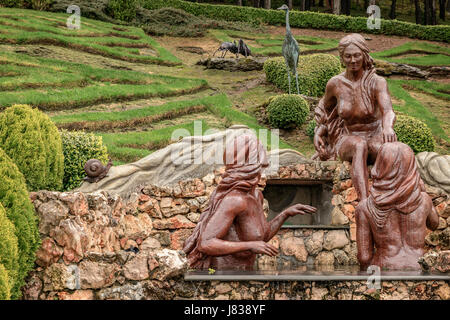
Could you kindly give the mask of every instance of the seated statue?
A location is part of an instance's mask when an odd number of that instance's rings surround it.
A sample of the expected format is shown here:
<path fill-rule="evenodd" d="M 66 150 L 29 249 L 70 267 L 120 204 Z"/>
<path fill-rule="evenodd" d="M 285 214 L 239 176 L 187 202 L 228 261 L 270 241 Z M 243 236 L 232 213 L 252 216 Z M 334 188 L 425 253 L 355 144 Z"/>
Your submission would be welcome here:
<path fill-rule="evenodd" d="M 397 137 L 393 129 L 395 118 L 386 80 L 376 74 L 372 59 L 369 54 L 369 50 L 364 38 L 358 34 L 351 34 L 341 39 L 338 47 L 341 61 L 347 67 L 344 72 L 331 78 L 327 84 L 324 96 L 320 101 L 315 110 L 315 118 L 317 125 L 315 130 L 314 143 L 317 153 L 312 159 L 319 158 L 323 160 L 336 160 L 339 156 L 340 160 L 352 162 L 352 180 L 360 201 L 368 197 L 368 174 L 367 163 L 374 163 L 379 149 L 383 143 L 396 141 Z"/>
<path fill-rule="evenodd" d="M 217 270 L 232 269 L 239 269 L 252 270 L 257 254 L 276 255 L 278 252 L 277 248 L 267 242 L 274 237 L 286 219 L 299 214 L 315 213 L 316 209 L 310 206 L 299 204 L 289 207 L 269 222 L 265 218 L 263 207 L 263 193 L 257 188 L 263 168 L 268 166 L 267 155 L 264 147 L 254 135 L 239 135 L 230 141 L 225 148 L 223 158 L 225 169 L 222 179 L 210 198 L 207 210 L 202 213 L 199 221 L 192 235 L 186 240 L 184 248 L 191 268 L 200 269 L 212 268 Z"/>
<path fill-rule="evenodd" d="M 400 142 L 382 144 L 378 154 L 377 159 L 371 173 L 373 183 L 368 198 L 360 202 L 355 211 L 357 229 L 356 230 L 358 251 L 358 258 L 362 270 L 366 270 L 369 265 L 377 265 L 381 268 L 388 269 L 420 269 L 418 262 L 419 258 L 424 254 L 424 248 L 426 232 L 426 227 L 432 230 L 437 229 L 439 222 L 439 218 L 436 212 L 431 199 L 426 192 L 417 167 L 414 154 L 410 147 Z"/>

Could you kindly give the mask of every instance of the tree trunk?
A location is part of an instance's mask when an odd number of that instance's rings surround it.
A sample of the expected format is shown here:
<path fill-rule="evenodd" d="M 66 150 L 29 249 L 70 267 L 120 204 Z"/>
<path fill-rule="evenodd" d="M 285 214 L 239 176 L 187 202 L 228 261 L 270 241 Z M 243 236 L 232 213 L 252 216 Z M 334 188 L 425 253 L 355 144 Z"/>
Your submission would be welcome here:
<path fill-rule="evenodd" d="M 446 0 L 439 0 L 439 15 L 441 20 L 445 21 L 445 4 Z"/>
<path fill-rule="evenodd" d="M 437 25 L 436 11 L 437 7 L 436 4 L 436 0 L 430 0 L 431 12 L 431 24 L 433 25 Z"/>
<path fill-rule="evenodd" d="M 237 0 L 237 4 L 238 6 L 242 6 L 243 4 L 242 5 L 242 0 Z"/>
<path fill-rule="evenodd" d="M 264 0 L 264 8 L 267 9 L 271 9 L 271 0 Z"/>
<path fill-rule="evenodd" d="M 341 10 L 342 14 L 349 15 L 350 15 L 350 7 L 351 3 L 350 2 L 352 1 L 348 0 L 341 0 Z"/>
<path fill-rule="evenodd" d="M 260 0 L 253 0 L 253 6 L 257 8 L 261 7 L 260 6 Z"/>
<path fill-rule="evenodd" d="M 334 0 L 333 3 L 333 14 L 339 15 L 340 13 L 341 4 L 341 0 Z"/>
<path fill-rule="evenodd" d="M 421 14 L 419 0 L 414 0 L 415 8 L 415 12 L 416 24 L 421 24 L 421 19 L 420 19 Z"/>
<path fill-rule="evenodd" d="M 431 24 L 431 12 L 430 0 L 424 0 L 424 25 L 427 25 Z"/>
<path fill-rule="evenodd" d="M 392 0 L 391 5 L 390 13 L 389 15 L 390 19 L 395 19 L 396 17 L 396 0 Z"/>
<path fill-rule="evenodd" d="M 288 0 L 288 6 L 291 11 L 293 7 L 293 0 Z"/>

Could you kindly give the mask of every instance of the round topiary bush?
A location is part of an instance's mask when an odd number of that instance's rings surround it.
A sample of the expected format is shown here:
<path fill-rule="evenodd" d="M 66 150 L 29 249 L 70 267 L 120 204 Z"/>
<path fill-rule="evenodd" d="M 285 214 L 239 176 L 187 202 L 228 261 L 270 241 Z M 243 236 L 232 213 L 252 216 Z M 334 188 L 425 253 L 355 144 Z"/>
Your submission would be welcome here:
<path fill-rule="evenodd" d="M 0 300 L 10 300 L 11 298 L 10 290 L 12 289 L 10 287 L 8 273 L 5 267 L 0 263 Z"/>
<path fill-rule="evenodd" d="M 2 149 L 0 149 L 0 175 L 1 179 L 0 188 L 0 201 L 6 211 L 7 218 L 13 223 L 18 243 L 18 265 L 17 280 L 11 290 L 11 296 L 13 299 L 21 297 L 20 289 L 28 272 L 34 267 L 35 258 L 35 254 L 40 244 L 40 239 L 38 229 L 38 219 L 33 204 L 32 204 L 26 187 L 25 178 L 14 163 Z"/>
<path fill-rule="evenodd" d="M 306 132 L 307 136 L 311 138 L 312 139 L 314 138 L 316 123 L 316 122 L 313 118 L 308 124 L 306 128 Z"/>
<path fill-rule="evenodd" d="M 8 278 L 8 287 L 12 288 L 17 280 L 17 277 L 19 268 L 18 247 L 18 243 L 17 238 L 15 234 L 15 229 L 13 223 L 6 217 L 6 212 L 1 203 L 0 204 L 0 264 L 4 267 L 7 272 Z"/>
<path fill-rule="evenodd" d="M 91 133 L 79 132 L 70 132 L 62 129 L 61 134 L 63 146 L 64 160 L 64 173 L 63 186 L 64 190 L 71 190 L 80 186 L 81 183 L 86 175 L 84 170 L 84 166 L 87 161 L 94 158 L 100 160 L 105 166 L 108 161 L 108 155 L 106 146 L 103 143 L 102 138 Z"/>
<path fill-rule="evenodd" d="M 434 151 L 435 145 L 435 141 L 432 132 L 428 126 L 423 122 L 413 117 L 399 114 L 401 115 L 397 115 L 396 120 L 394 127 L 394 131 L 396 132 L 398 140 L 410 146 L 412 150 L 416 153 L 427 151 Z"/>
<path fill-rule="evenodd" d="M 37 109 L 34 109 L 27 105 L 13 105 L 0 114 L 0 146 L 6 153 L 16 164 L 25 177 L 29 191 L 35 191 L 44 189 L 53 190 L 61 190 L 62 186 L 63 170 L 63 161 L 62 142 L 58 130 L 49 117 Z"/>
<path fill-rule="evenodd" d="M 287 129 L 302 125 L 304 123 L 309 112 L 309 106 L 306 100 L 298 95 L 293 95 L 283 94 L 285 95 L 274 96 L 270 101 L 266 111 L 269 123 L 274 127 L 279 128 Z"/>
<path fill-rule="evenodd" d="M 309 96 L 314 96 L 318 97 L 323 95 L 325 91 L 326 85 L 329 79 L 338 74 L 342 71 L 341 64 L 338 58 L 332 55 L 326 54 L 312 54 L 312 55 L 299 56 L 298 73 L 298 80 L 300 93 Z M 288 92 L 289 87 L 285 62 L 283 57 L 278 57 L 274 58 L 271 58 L 265 61 L 264 68 L 267 80 L 283 91 Z M 291 93 L 296 93 L 296 85 L 295 76 L 291 74 Z"/>

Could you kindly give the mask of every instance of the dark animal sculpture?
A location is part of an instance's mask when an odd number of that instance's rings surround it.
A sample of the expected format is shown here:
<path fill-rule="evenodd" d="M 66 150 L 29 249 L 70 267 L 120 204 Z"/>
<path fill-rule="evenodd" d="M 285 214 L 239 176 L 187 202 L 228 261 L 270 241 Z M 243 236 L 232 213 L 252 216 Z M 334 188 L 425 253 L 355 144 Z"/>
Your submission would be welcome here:
<path fill-rule="evenodd" d="M 112 162 L 110 159 L 107 165 L 105 167 L 99 160 L 95 159 L 91 159 L 86 162 L 86 163 L 84 167 L 87 177 L 84 178 L 84 180 L 91 183 L 95 183 L 106 177 L 107 174 L 112 166 Z"/>
<path fill-rule="evenodd" d="M 254 135 L 242 135 L 233 139 L 226 145 L 223 157 L 225 171 L 219 184 L 211 195 L 207 210 L 203 212 L 197 225 L 192 234 L 186 241 L 183 249 L 187 256 L 191 268 L 200 269 L 213 268 L 217 270 L 232 269 L 252 270 L 257 254 L 276 255 L 278 251 L 276 247 L 268 243 L 276 234 L 286 219 L 292 216 L 316 213 L 316 208 L 307 205 L 297 204 L 286 209 L 269 222 L 265 218 L 263 207 L 263 194 L 258 188 L 263 168 L 268 166 L 266 150 L 260 141 Z"/>
<path fill-rule="evenodd" d="M 241 38 L 239 41 L 238 49 L 238 53 L 246 57 L 247 59 L 247 57 L 252 55 L 251 51 L 248 47 Z"/>
<path fill-rule="evenodd" d="M 239 49 L 238 46 L 234 40 L 232 44 L 232 42 L 223 42 L 218 49 L 214 52 L 213 57 L 219 51 L 223 52 L 221 58 L 224 58 L 227 52 L 230 52 L 236 55 L 236 57 L 237 57 Z"/>
<path fill-rule="evenodd" d="M 436 212 L 431 199 L 426 192 L 417 167 L 414 154 L 410 147 L 400 142 L 388 142 L 381 146 L 374 166 L 371 172 L 373 183 L 368 198 L 360 202 L 355 211 L 357 229 L 356 229 L 358 252 L 358 258 L 362 270 L 366 270 L 369 265 L 376 265 L 381 268 L 393 270 L 420 269 L 418 261 L 424 252 L 426 228 L 434 230 L 439 226 L 439 218 Z"/>
<path fill-rule="evenodd" d="M 282 49 L 282 53 L 284 57 L 287 68 L 288 81 L 289 85 L 289 94 L 291 94 L 291 77 L 290 73 L 294 73 L 296 80 L 297 94 L 300 94 L 299 90 L 298 79 L 298 74 L 297 69 L 300 52 L 300 50 L 297 42 L 293 36 L 291 32 L 289 21 L 289 7 L 285 4 L 277 9 L 286 11 L 286 34 L 285 39 L 283 43 Z"/>

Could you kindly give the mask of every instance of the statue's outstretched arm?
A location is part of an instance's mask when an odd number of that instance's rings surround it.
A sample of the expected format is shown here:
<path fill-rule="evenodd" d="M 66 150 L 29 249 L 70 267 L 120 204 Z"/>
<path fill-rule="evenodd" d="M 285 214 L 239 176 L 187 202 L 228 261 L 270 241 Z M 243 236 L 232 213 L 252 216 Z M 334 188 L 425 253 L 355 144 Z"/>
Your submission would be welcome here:
<path fill-rule="evenodd" d="M 278 215 L 269 222 L 268 225 L 265 236 L 265 241 L 268 241 L 273 238 L 286 220 L 290 217 L 297 215 L 312 214 L 318 210 L 312 206 L 300 204 L 296 204 L 284 210 Z"/>
<path fill-rule="evenodd" d="M 275 247 L 263 241 L 232 241 L 222 240 L 228 233 L 235 219 L 241 214 L 246 214 L 248 210 L 248 203 L 240 195 L 232 195 L 228 194 L 222 201 L 214 214 L 208 222 L 200 237 L 199 244 L 199 251 L 210 256 L 221 256 L 228 255 L 243 251 L 250 250 L 255 253 L 266 254 L 272 256 L 276 255 L 278 251 Z M 252 228 L 252 224 L 244 227 Z"/>
<path fill-rule="evenodd" d="M 393 129 L 396 117 L 392 107 L 391 97 L 388 88 L 387 82 L 384 78 L 380 77 L 377 82 L 376 93 L 376 98 L 382 114 L 383 138 L 383 143 L 389 142 L 393 142 L 397 141 L 397 137 Z"/>

